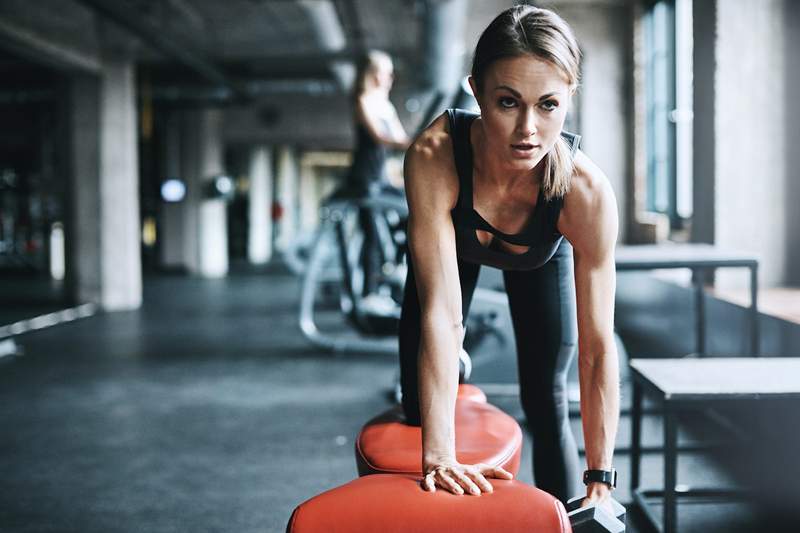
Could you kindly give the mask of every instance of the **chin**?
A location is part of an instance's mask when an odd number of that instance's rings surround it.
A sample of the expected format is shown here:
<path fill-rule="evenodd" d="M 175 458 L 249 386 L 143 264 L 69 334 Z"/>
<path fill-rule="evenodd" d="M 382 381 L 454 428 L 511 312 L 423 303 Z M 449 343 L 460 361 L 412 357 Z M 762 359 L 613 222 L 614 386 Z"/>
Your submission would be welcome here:
<path fill-rule="evenodd" d="M 511 169 L 516 170 L 529 170 L 535 168 L 543 158 L 538 155 L 533 154 L 529 157 L 522 158 L 509 155 L 507 159 L 507 164 Z"/>

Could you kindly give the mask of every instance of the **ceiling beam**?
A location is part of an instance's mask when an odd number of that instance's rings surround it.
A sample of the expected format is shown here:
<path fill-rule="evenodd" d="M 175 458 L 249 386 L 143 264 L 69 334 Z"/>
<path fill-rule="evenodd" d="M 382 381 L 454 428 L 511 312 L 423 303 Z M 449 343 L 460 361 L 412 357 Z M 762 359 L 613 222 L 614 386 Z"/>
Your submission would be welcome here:
<path fill-rule="evenodd" d="M 124 28 L 161 53 L 190 68 L 209 81 L 232 93 L 233 96 L 242 99 L 248 99 L 249 95 L 245 87 L 231 78 L 210 59 L 187 43 L 181 42 L 177 38 L 166 35 L 163 30 L 144 18 L 136 11 L 124 3 L 117 0 L 77 0 L 97 13 Z"/>
<path fill-rule="evenodd" d="M 102 65 L 99 57 L 95 54 L 85 52 L 61 42 L 56 42 L 37 31 L 21 27 L 19 23 L 0 18 L 0 41 L 4 47 L 14 54 L 24 57 L 34 62 L 60 69 L 76 70 L 95 74 L 100 72 Z"/>

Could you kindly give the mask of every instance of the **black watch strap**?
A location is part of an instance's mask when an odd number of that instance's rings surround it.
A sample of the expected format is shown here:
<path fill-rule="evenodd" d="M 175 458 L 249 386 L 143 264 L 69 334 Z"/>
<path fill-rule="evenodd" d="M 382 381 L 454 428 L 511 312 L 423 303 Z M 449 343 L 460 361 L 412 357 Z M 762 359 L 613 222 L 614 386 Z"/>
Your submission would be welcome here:
<path fill-rule="evenodd" d="M 617 471 L 613 468 L 610 470 L 585 470 L 583 477 L 583 481 L 585 485 L 594 482 L 606 483 L 611 489 L 616 488 L 617 484 Z"/>

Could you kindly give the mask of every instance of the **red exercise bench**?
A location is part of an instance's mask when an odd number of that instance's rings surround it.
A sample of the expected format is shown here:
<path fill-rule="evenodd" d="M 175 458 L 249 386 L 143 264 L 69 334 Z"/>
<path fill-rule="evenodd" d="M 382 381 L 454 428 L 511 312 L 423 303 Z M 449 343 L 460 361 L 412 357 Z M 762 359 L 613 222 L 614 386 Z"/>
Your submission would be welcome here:
<path fill-rule="evenodd" d="M 456 403 L 455 422 L 456 457 L 458 461 L 468 464 L 482 463 L 493 466 L 499 466 L 516 476 L 519 469 L 522 444 L 522 431 L 514 419 L 499 409 L 486 402 L 486 395 L 473 385 L 460 385 Z M 359 475 L 396 473 L 403 474 L 421 475 L 422 440 L 420 427 L 407 425 L 401 408 L 397 406 L 370 420 L 362 429 L 356 440 L 356 459 Z"/>

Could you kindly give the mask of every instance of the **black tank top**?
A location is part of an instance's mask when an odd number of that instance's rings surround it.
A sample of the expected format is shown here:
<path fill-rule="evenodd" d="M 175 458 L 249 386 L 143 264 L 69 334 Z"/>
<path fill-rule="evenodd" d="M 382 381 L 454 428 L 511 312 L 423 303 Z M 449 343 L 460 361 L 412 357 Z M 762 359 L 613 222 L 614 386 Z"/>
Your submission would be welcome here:
<path fill-rule="evenodd" d="M 386 147 L 374 140 L 365 127 L 359 123 L 356 123 L 356 146 L 351 167 L 348 177 L 348 185 L 353 188 L 367 187 L 372 183 L 380 181 L 384 178 L 385 164 L 387 153 Z"/>
<path fill-rule="evenodd" d="M 457 174 L 459 181 L 459 191 L 457 203 L 451 212 L 455 230 L 457 253 L 459 258 L 471 263 L 486 265 L 505 270 L 531 270 L 541 267 L 554 255 L 563 238 L 557 229 L 557 222 L 563 203 L 563 197 L 546 201 L 540 188 L 535 208 L 523 230 L 516 234 L 506 234 L 491 226 L 473 207 L 473 154 L 470 138 L 470 125 L 479 116 L 474 113 L 457 109 L 447 109 Z M 562 132 L 562 136 L 567 142 L 574 157 L 580 142 L 580 135 Z M 525 253 L 517 254 L 500 249 L 498 239 L 510 244 L 530 247 Z M 478 239 L 476 230 L 487 231 L 496 237 L 489 246 L 483 246 Z"/>

